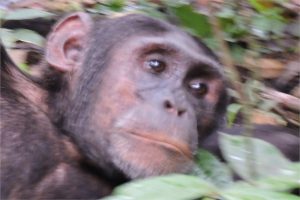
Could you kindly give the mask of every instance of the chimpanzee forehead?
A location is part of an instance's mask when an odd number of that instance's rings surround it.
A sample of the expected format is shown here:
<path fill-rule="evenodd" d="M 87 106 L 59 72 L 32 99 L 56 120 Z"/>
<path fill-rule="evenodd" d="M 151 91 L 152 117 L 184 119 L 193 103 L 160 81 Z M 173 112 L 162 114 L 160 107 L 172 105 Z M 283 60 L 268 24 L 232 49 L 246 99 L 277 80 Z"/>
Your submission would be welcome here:
<path fill-rule="evenodd" d="M 195 39 L 186 33 L 177 28 L 163 33 L 159 32 L 157 33 L 153 32 L 149 33 L 140 33 L 128 38 L 123 42 L 122 46 L 118 46 L 112 51 L 116 52 L 121 51 L 131 52 L 131 54 L 138 55 L 150 53 L 157 53 L 161 52 L 173 54 L 176 54 L 187 59 L 185 61 L 197 64 L 200 63 L 210 66 L 216 69 L 220 69 L 219 63 L 208 54 L 206 49 L 202 46 L 197 43 Z M 119 52 L 120 54 L 124 54 Z"/>

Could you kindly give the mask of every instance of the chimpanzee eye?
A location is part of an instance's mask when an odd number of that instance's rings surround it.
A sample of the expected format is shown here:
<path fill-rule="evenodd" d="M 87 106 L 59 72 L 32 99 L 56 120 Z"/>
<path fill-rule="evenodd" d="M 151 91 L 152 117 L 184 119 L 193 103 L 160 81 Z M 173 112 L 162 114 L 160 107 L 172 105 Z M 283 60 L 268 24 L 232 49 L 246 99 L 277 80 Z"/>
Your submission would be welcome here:
<path fill-rule="evenodd" d="M 153 72 L 158 73 L 159 73 L 165 70 L 166 66 L 166 63 L 160 60 L 154 59 L 147 61 L 147 67 L 149 67 Z"/>
<path fill-rule="evenodd" d="M 188 85 L 190 90 L 195 94 L 198 96 L 202 96 L 206 94 L 208 91 L 208 87 L 207 83 L 203 82 L 203 80 L 199 79 L 194 80 L 190 81 Z"/>

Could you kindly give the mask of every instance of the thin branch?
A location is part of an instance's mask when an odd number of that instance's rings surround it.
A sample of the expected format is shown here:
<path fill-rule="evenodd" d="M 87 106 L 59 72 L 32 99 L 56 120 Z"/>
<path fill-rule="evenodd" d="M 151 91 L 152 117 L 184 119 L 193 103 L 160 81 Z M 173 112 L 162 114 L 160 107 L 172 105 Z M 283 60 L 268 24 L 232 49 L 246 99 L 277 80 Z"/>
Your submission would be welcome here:
<path fill-rule="evenodd" d="M 263 98 L 270 99 L 278 103 L 284 107 L 288 108 L 295 111 L 300 112 L 300 99 L 294 96 L 284 93 L 278 91 L 271 88 L 267 88 L 263 91 L 262 91 L 261 95 Z"/>

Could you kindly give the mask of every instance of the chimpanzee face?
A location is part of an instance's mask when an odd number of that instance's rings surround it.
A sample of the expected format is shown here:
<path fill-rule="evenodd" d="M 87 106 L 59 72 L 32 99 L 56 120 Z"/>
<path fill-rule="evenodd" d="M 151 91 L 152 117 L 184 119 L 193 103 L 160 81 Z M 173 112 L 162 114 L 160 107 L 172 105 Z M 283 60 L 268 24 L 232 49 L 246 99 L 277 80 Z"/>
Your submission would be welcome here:
<path fill-rule="evenodd" d="M 48 41 L 48 61 L 53 67 L 72 77 L 67 81 L 69 87 L 63 98 L 67 97 L 72 99 L 65 105 L 67 113 L 64 118 L 65 128 L 85 155 L 102 168 L 117 168 L 130 178 L 136 178 L 178 172 L 189 172 L 193 166 L 193 156 L 203 135 L 207 134 L 207 130 L 215 126 L 216 120 L 219 116 L 220 98 L 224 96 L 224 83 L 220 67 L 215 58 L 199 41 L 172 25 L 155 19 L 139 15 L 132 15 L 100 22 L 94 22 L 87 16 L 81 13 L 67 18 L 55 27 Z"/>
<path fill-rule="evenodd" d="M 223 81 L 218 64 L 204 53 L 191 37 L 181 32 L 170 32 L 158 36 L 152 35 L 134 36 L 112 50 L 108 68 L 103 73 L 103 78 L 99 91 L 97 105 L 92 114 L 93 118 L 94 130 L 106 130 L 106 136 L 109 141 L 108 151 L 115 165 L 132 178 L 176 172 L 188 172 L 193 166 L 192 158 L 197 148 L 199 135 L 197 127 L 206 126 L 211 123 L 220 94 L 223 87 Z"/>

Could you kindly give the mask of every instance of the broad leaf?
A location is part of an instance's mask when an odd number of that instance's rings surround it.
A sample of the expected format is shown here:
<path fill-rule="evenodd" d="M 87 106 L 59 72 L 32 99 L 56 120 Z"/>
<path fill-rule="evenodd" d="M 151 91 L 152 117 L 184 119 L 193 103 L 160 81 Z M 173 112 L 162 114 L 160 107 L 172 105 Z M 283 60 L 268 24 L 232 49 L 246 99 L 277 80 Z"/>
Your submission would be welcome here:
<path fill-rule="evenodd" d="M 13 31 L 9 29 L 1 28 L 0 29 L 0 36 L 2 43 L 3 41 L 4 46 L 6 46 L 8 48 L 13 47 L 15 42 L 17 41 L 17 38 L 15 36 Z"/>
<path fill-rule="evenodd" d="M 287 168 L 284 174 L 276 175 L 260 179 L 254 183 L 261 188 L 277 191 L 288 191 L 293 189 L 300 188 L 300 165 L 299 161 L 298 163 L 291 163 L 288 170 Z"/>
<path fill-rule="evenodd" d="M 45 39 L 37 33 L 31 30 L 25 29 L 17 29 L 14 31 L 14 35 L 16 39 L 21 41 L 34 44 L 38 46 L 43 46 Z"/>
<path fill-rule="evenodd" d="M 2 21 L 3 20 L 5 16 L 7 11 L 3 9 L 0 9 L 0 21 Z"/>
<path fill-rule="evenodd" d="M 227 200 L 300 200 L 300 198 L 297 196 L 291 194 L 278 192 L 267 190 L 261 189 L 254 187 L 249 186 L 246 186 L 242 187 L 234 187 L 221 193 L 222 197 Z"/>
<path fill-rule="evenodd" d="M 183 4 L 184 5 L 177 6 L 171 8 L 182 24 L 195 34 L 198 36 L 205 37 L 211 37 L 212 33 L 212 29 L 207 16 L 201 14 L 194 11 L 191 5 L 187 5 Z"/>
<path fill-rule="evenodd" d="M 201 180 L 197 177 L 192 176 L 175 174 L 166 176 L 149 178 L 144 180 L 140 180 L 134 181 L 116 188 L 113 193 L 114 196 L 103 199 L 106 200 L 121 199 L 140 200 L 164 200 L 169 199 L 176 200 L 195 199 L 210 194 L 216 194 L 216 188 L 209 183 L 205 181 Z"/>
<path fill-rule="evenodd" d="M 256 180 L 259 178 L 264 178 L 276 175 L 285 175 L 290 168 L 290 162 L 282 154 L 277 148 L 270 144 L 264 141 L 259 139 L 251 138 L 240 136 L 233 136 L 229 135 L 222 133 L 224 134 L 220 134 L 219 141 L 222 153 L 225 158 L 237 173 L 243 178 L 250 181 Z"/>
<path fill-rule="evenodd" d="M 248 0 L 248 1 L 257 11 L 262 12 L 268 9 L 269 9 L 267 5 L 263 3 L 270 3 L 273 1 L 268 1 L 252 0 Z"/>
<path fill-rule="evenodd" d="M 227 108 L 227 116 L 228 126 L 231 127 L 234 121 L 235 120 L 238 113 L 242 107 L 242 105 L 240 104 L 232 103 L 234 104 L 230 104 Z"/>
<path fill-rule="evenodd" d="M 197 154 L 196 157 L 196 162 L 199 167 L 210 182 L 214 183 L 216 186 L 221 187 L 226 187 L 232 184 L 233 183 L 232 174 L 230 170 L 226 164 L 218 160 L 214 155 L 207 151 L 202 149 L 200 149 Z"/>
<path fill-rule="evenodd" d="M 18 10 L 9 11 L 4 17 L 5 20 L 20 20 L 29 19 L 40 18 L 51 17 L 55 15 L 49 12 L 44 11 L 35 9 L 16 9 Z"/>

